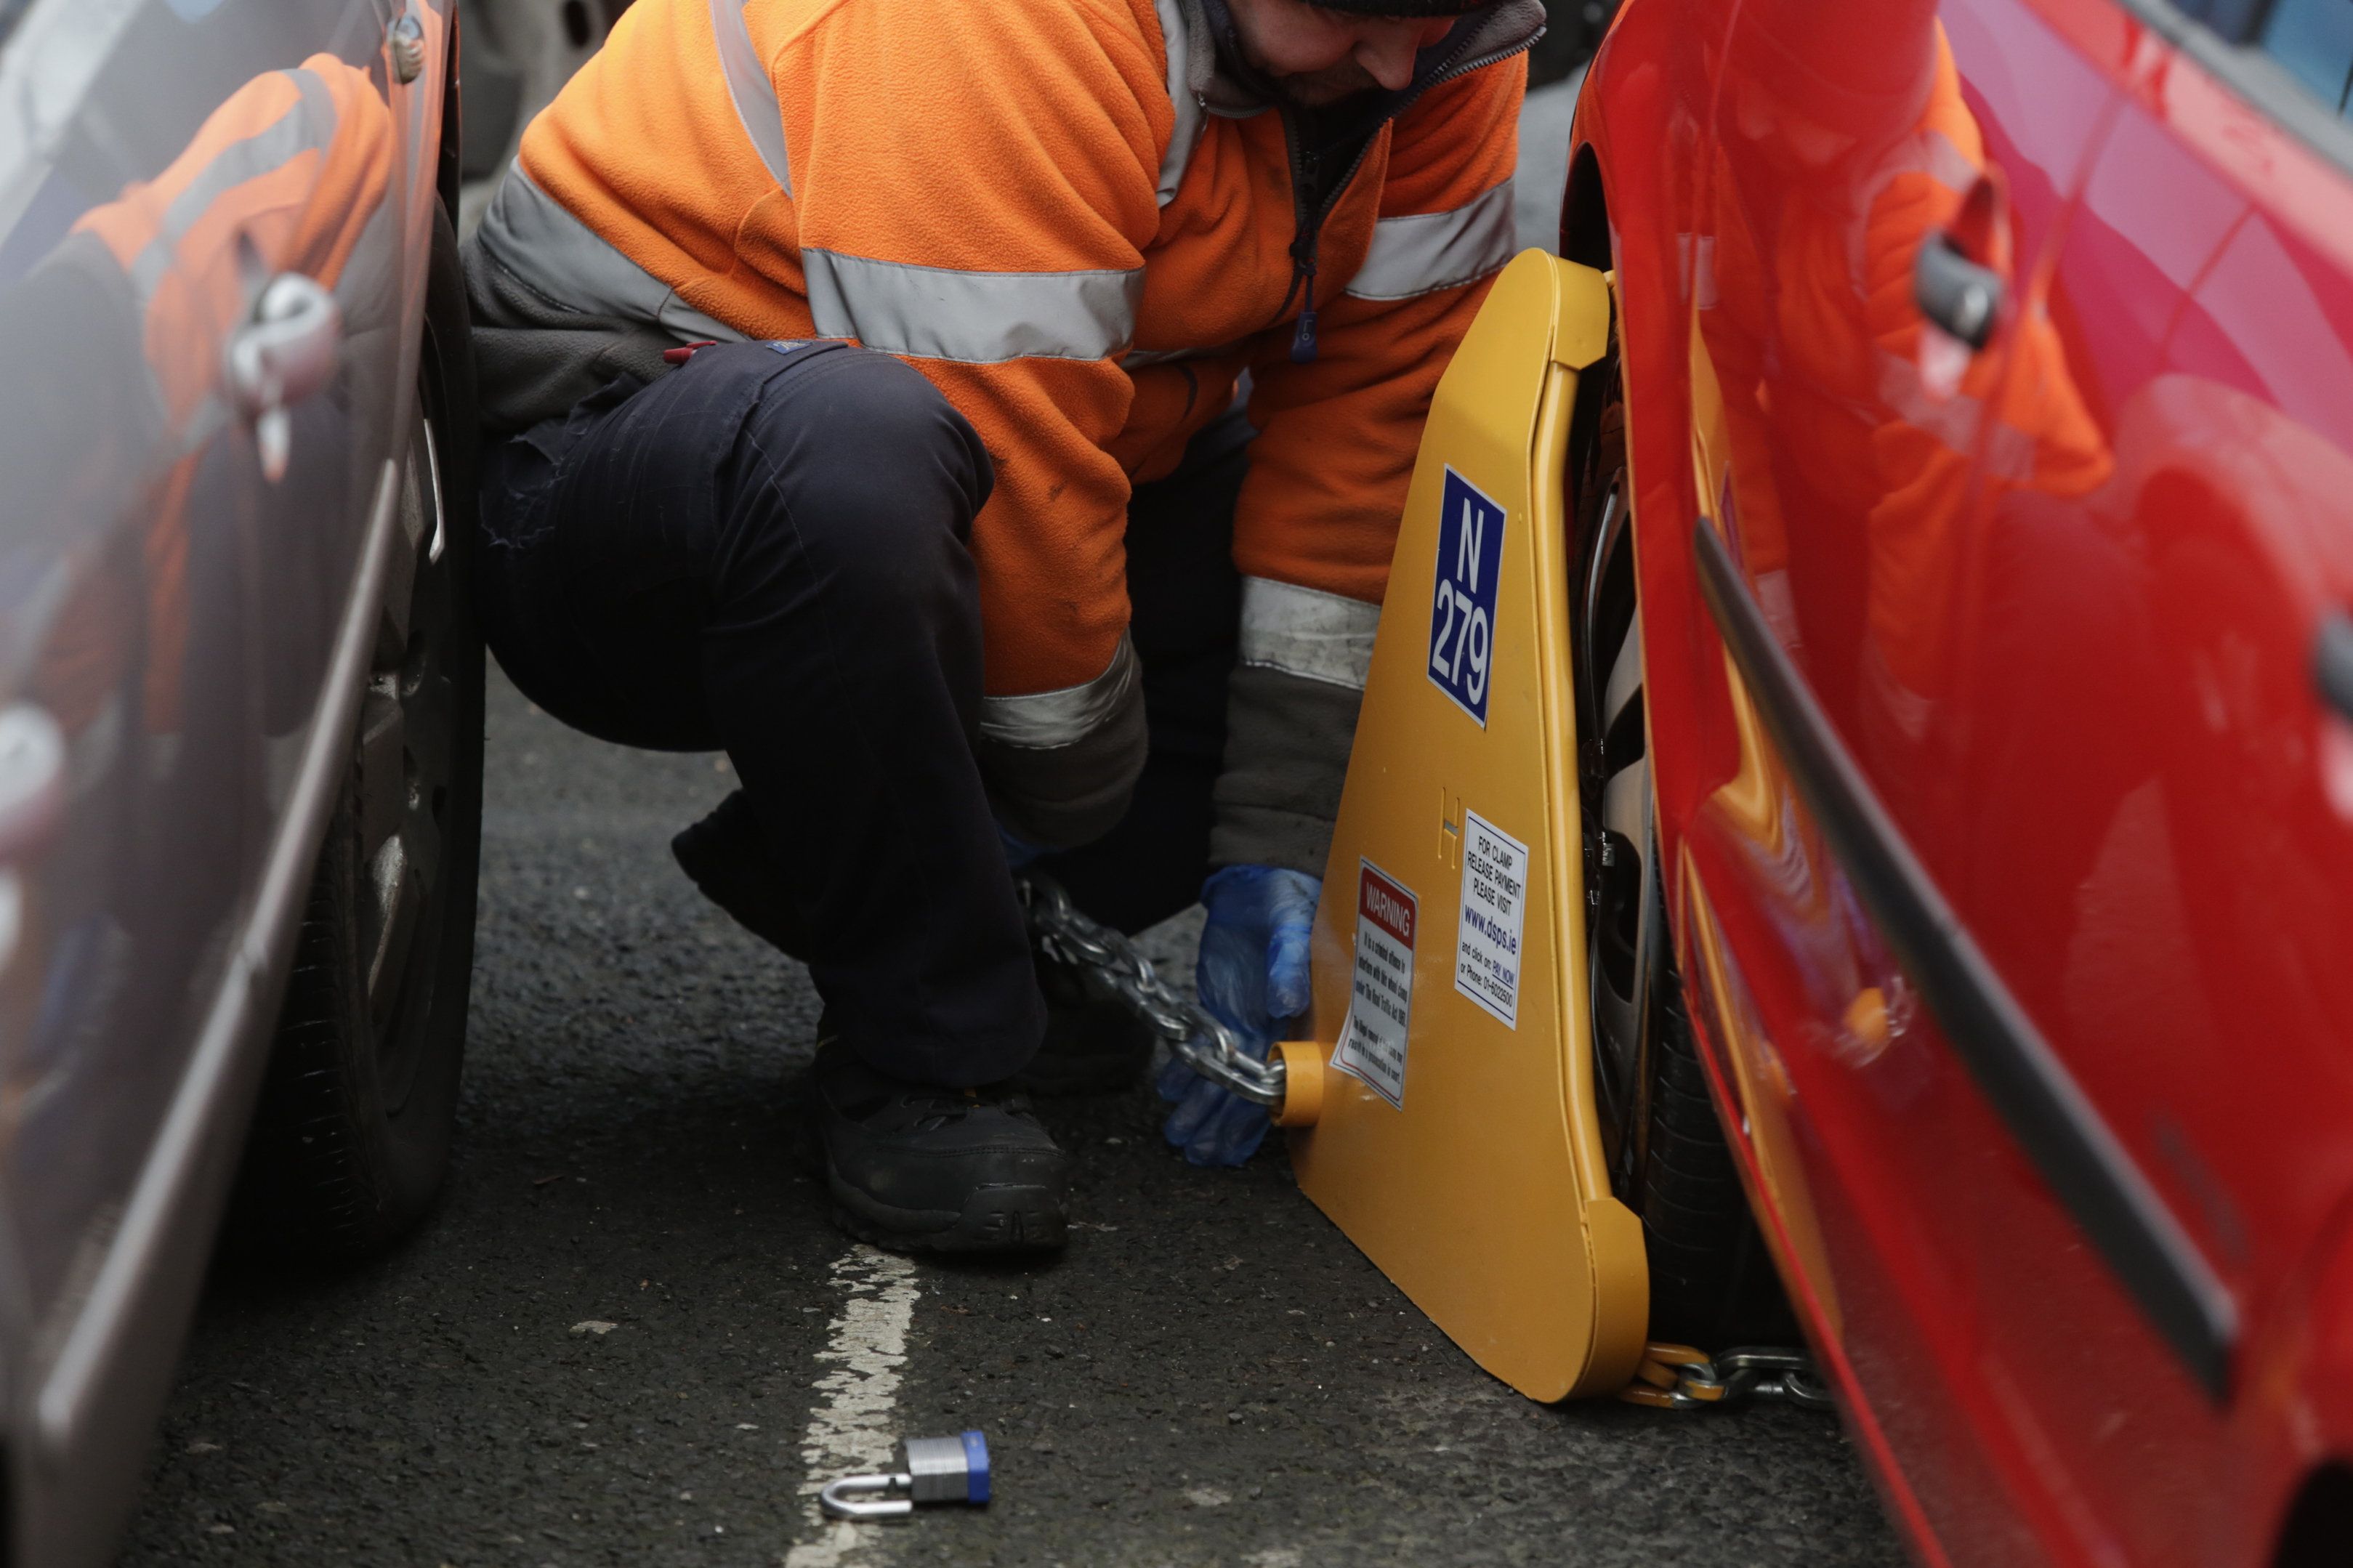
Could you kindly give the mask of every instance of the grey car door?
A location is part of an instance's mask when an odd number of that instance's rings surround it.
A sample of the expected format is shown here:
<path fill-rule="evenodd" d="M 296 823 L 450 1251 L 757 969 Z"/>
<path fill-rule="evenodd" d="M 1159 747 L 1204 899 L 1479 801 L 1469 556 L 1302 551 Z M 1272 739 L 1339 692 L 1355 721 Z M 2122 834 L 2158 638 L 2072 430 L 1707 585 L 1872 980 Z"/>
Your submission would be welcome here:
<path fill-rule="evenodd" d="M 386 0 L 0 0 L 0 1364 L 16 1494 L 16 1546 L 39 1563 L 102 1561 L 137 1476 L 206 1256 L 268 1017 L 264 881 L 391 435 L 396 372 L 339 349 L 352 326 L 398 318 L 398 222 L 369 222 L 404 174 L 387 100 Z"/>

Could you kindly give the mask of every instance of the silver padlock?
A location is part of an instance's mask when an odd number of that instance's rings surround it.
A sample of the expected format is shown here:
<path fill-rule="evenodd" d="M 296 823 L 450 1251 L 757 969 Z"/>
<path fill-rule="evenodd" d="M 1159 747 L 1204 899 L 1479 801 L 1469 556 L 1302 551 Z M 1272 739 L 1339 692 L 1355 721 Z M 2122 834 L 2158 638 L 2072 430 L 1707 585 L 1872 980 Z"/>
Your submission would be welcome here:
<path fill-rule="evenodd" d="M 830 1517 L 860 1521 L 902 1521 L 911 1517 L 915 1505 L 951 1502 L 983 1505 L 990 1499 L 990 1462 L 985 1438 L 978 1430 L 967 1430 L 957 1436 L 903 1439 L 897 1473 L 849 1476 L 828 1483 L 819 1493 L 820 1508 Z"/>

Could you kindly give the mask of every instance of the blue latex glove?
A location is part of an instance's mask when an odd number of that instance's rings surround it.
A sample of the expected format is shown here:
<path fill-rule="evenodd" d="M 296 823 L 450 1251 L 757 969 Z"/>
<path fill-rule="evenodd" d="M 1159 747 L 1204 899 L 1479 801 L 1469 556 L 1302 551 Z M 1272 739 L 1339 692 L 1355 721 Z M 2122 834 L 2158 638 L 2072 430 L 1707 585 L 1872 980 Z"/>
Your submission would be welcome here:
<path fill-rule="evenodd" d="M 1222 868 L 1208 879 L 1201 895 L 1208 915 L 1200 941 L 1196 977 L 1198 996 L 1206 1009 L 1233 1031 L 1250 1055 L 1263 1060 L 1285 1021 L 1305 1014 L 1310 1004 L 1309 970 L 1311 928 L 1320 894 L 1321 879 L 1297 871 L 1260 866 Z M 1269 1124 L 1269 1110 L 1198 1076 L 1177 1058 L 1165 1066 L 1157 1085 L 1161 1097 L 1176 1103 L 1165 1124 L 1164 1136 L 1196 1165 L 1240 1165 L 1260 1146 Z"/>
<path fill-rule="evenodd" d="M 998 826 L 1000 840 L 1009 868 L 1018 873 L 1027 868 L 1047 852 L 1043 847 L 1033 845 L 1018 837 L 1000 823 Z"/>

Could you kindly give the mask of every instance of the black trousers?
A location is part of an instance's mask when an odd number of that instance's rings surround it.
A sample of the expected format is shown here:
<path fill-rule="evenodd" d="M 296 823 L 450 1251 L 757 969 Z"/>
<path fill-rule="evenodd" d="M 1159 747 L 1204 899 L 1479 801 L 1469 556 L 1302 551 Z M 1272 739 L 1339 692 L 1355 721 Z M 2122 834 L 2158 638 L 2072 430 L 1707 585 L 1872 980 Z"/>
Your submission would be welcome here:
<path fill-rule="evenodd" d="M 726 751 L 742 780 L 783 896 L 809 932 L 811 973 L 844 1040 L 874 1068 L 951 1086 L 991 1082 L 1016 1071 L 1036 1049 L 1044 1021 L 1024 926 L 976 760 L 983 646 L 969 530 L 992 485 L 989 459 L 971 426 L 923 376 L 897 359 L 838 342 L 712 346 L 650 385 L 624 379 L 485 457 L 479 606 L 487 641 L 512 679 L 543 710 L 593 736 L 645 749 Z M 1226 681 L 1234 661 L 1240 586 L 1230 559 L 1230 521 L 1250 434 L 1237 415 L 1204 432 L 1174 478 L 1136 490 L 1128 515 L 1129 586 L 1150 731 L 1150 759 L 1127 817 L 1103 841 L 1042 862 L 1095 917 L 1134 931 L 1190 904 L 1207 870 L 1211 789 L 1222 757 Z"/>

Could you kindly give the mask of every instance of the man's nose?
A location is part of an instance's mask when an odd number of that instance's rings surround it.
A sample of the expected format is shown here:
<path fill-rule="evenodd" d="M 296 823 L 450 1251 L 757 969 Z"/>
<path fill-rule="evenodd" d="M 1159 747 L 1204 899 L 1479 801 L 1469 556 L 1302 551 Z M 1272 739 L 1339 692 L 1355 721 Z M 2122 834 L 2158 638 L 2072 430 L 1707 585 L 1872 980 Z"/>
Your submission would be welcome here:
<path fill-rule="evenodd" d="M 1357 49 L 1357 61 L 1382 88 L 1392 91 L 1403 89 L 1410 82 L 1417 47 L 1416 41 L 1409 37 L 1368 41 Z"/>
<path fill-rule="evenodd" d="M 1440 39 L 1452 26 L 1453 17 L 1432 17 L 1417 28 L 1387 29 L 1382 36 L 1366 39 L 1356 49 L 1356 61 L 1385 89 L 1398 90 L 1409 84 L 1418 51 Z"/>

